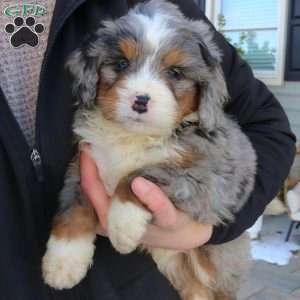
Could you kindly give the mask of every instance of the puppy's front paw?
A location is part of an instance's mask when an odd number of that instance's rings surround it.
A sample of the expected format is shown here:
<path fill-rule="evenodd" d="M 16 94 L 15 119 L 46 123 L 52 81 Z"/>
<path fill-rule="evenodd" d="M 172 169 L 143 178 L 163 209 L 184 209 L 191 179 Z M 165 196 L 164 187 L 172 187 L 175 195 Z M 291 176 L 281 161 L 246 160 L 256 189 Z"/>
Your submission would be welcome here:
<path fill-rule="evenodd" d="M 109 212 L 108 217 L 108 235 L 112 244 L 116 250 L 123 254 L 129 253 L 135 250 L 140 243 L 141 240 L 152 217 L 151 213 L 145 209 L 131 202 L 123 202 L 115 198 L 112 202 Z"/>
<path fill-rule="evenodd" d="M 58 239 L 51 235 L 47 245 L 47 250 L 42 262 L 42 269 L 44 281 L 52 287 L 60 290 L 63 289 L 68 289 L 73 287 L 83 279 L 92 263 L 92 260 L 95 246 L 93 245 L 94 237 L 88 236 L 75 238 L 71 240 L 63 239 Z"/>

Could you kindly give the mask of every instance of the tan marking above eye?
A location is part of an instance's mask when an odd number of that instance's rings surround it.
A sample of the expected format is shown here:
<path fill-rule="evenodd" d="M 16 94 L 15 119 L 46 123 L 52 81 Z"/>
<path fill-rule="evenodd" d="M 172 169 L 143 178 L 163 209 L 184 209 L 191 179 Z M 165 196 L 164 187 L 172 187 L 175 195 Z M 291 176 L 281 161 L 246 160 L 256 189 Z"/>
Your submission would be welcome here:
<path fill-rule="evenodd" d="M 166 67 L 177 66 L 183 63 L 185 56 L 183 51 L 179 49 L 173 49 L 167 53 L 164 57 L 163 59 L 163 63 L 165 66 Z"/>
<path fill-rule="evenodd" d="M 129 61 L 132 60 L 136 58 L 138 54 L 138 47 L 136 41 L 130 38 L 125 38 L 127 39 L 123 39 L 119 42 L 119 46 L 124 55 Z"/>

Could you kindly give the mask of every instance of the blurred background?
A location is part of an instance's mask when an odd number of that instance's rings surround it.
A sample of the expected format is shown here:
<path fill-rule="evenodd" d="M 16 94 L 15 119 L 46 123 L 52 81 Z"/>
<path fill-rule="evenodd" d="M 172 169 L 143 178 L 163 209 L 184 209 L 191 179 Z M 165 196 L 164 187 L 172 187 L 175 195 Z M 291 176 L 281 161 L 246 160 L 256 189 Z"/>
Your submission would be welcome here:
<path fill-rule="evenodd" d="M 212 23 L 226 38 L 231 44 L 235 46 L 240 55 L 248 62 L 257 78 L 264 82 L 275 95 L 282 105 L 286 112 L 298 141 L 300 140 L 300 0 L 194 0 Z M 276 197 L 267 208 L 264 214 L 249 231 L 252 239 L 252 247 L 253 267 L 244 279 L 238 300 L 300 300 L 300 143 L 298 142 L 297 154 L 292 169 L 288 178 Z"/>
<path fill-rule="evenodd" d="M 285 109 L 289 117 L 294 131 L 300 140 L 300 31 L 300 0 L 253 0 L 249 1 L 237 0 L 195 0 L 197 3 L 217 29 L 222 32 L 225 36 L 238 50 L 241 56 L 249 63 L 257 77 L 267 84 L 278 98 Z"/>

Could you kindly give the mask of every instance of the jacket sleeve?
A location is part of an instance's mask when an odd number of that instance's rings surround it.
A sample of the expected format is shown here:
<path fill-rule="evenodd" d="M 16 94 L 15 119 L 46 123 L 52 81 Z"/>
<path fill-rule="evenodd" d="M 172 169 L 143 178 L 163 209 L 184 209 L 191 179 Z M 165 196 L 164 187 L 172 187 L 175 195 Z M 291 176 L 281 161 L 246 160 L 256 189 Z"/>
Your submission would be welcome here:
<path fill-rule="evenodd" d="M 230 101 L 224 110 L 236 119 L 244 132 L 249 138 L 256 152 L 258 161 L 255 187 L 249 199 L 244 207 L 236 214 L 234 223 L 228 224 L 214 228 L 213 234 L 208 244 L 218 244 L 227 242 L 237 237 L 254 224 L 257 219 L 263 212 L 267 204 L 275 197 L 288 174 L 295 155 L 295 137 L 291 131 L 287 117 L 278 101 L 263 83 L 254 77 L 250 67 L 244 60 L 240 58 L 235 49 L 226 41 L 224 37 L 214 29 L 216 42 L 223 53 L 223 62 L 222 66 L 230 97 Z M 209 23 L 205 16 L 195 4 L 193 0 L 170 0 L 178 5 L 184 14 L 191 19 L 202 19 Z"/>
<path fill-rule="evenodd" d="M 295 155 L 295 137 L 292 132 L 286 115 L 278 101 L 265 85 L 260 81 L 255 78 L 248 64 L 240 58 L 235 49 L 224 38 L 220 33 L 216 32 L 216 42 L 223 52 L 223 71 L 225 76 L 230 98 L 229 104 L 225 107 L 225 111 L 236 119 L 244 132 L 249 138 L 256 152 L 257 158 L 257 171 L 255 187 L 246 205 L 236 214 L 234 223 L 214 228 L 213 234 L 209 242 L 211 244 L 217 244 L 227 242 L 237 237 L 254 224 L 257 219 L 263 212 L 267 204 L 275 197 L 288 174 Z"/>
<path fill-rule="evenodd" d="M 255 187 L 249 199 L 244 207 L 239 212 L 236 216 L 235 222 L 227 225 L 214 228 L 213 235 L 209 243 L 215 244 L 227 242 L 237 237 L 254 224 L 256 220 L 263 212 L 266 206 L 277 194 L 283 182 L 288 175 L 295 153 L 295 137 L 291 131 L 287 117 L 278 101 L 265 85 L 254 77 L 252 72 L 248 64 L 240 58 L 234 48 L 226 42 L 222 36 L 217 33 L 217 41 L 224 53 L 224 58 L 223 69 L 231 99 L 226 108 L 226 112 L 234 116 L 240 125 L 243 131 L 249 138 L 256 152 L 257 158 L 257 173 Z"/>

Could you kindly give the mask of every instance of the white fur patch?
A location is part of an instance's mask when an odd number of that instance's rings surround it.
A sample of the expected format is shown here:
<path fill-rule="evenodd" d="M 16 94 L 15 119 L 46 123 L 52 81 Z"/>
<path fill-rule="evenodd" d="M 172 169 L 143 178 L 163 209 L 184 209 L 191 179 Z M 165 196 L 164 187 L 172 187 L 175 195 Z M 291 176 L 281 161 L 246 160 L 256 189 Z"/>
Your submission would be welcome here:
<path fill-rule="evenodd" d="M 91 154 L 97 165 L 103 182 L 109 195 L 113 195 L 116 186 L 121 178 L 128 175 L 130 172 L 149 165 L 154 165 L 169 160 L 175 160 L 179 159 L 183 149 L 176 144 L 176 141 L 161 137 L 161 138 L 135 134 L 126 130 L 117 123 L 105 119 L 100 111 L 89 111 L 85 117 L 86 121 L 75 123 L 74 127 L 74 131 L 82 138 L 82 142 L 88 142 L 91 146 Z"/>
<path fill-rule="evenodd" d="M 150 212 L 130 202 L 122 202 L 117 199 L 113 199 L 108 215 L 108 235 L 115 249 L 121 253 L 126 254 L 131 252 L 135 250 L 138 246 L 146 230 L 147 226 L 151 220 L 152 216 Z"/>
<path fill-rule="evenodd" d="M 127 76 L 122 85 L 118 90 L 118 102 L 116 112 L 116 117 L 123 125 L 127 129 L 137 133 L 157 135 L 170 135 L 175 124 L 178 108 L 177 102 L 173 94 L 167 84 L 161 79 L 159 70 L 154 70 L 153 66 L 157 64 L 157 52 L 161 49 L 161 45 L 165 42 L 167 38 L 172 38 L 173 31 L 167 23 L 170 17 L 159 12 L 150 17 L 143 14 L 134 14 L 138 21 L 139 26 L 144 27 L 144 34 L 143 38 L 149 49 L 150 50 L 144 63 L 136 72 Z M 150 100 L 148 104 L 148 112 L 140 114 L 133 110 L 132 106 L 137 95 L 143 95 L 146 94 L 150 96 Z"/>
<path fill-rule="evenodd" d="M 94 236 L 90 235 L 70 240 L 62 239 L 58 239 L 53 236 L 50 237 L 47 246 L 47 250 L 42 262 L 42 267 L 43 277 L 46 283 L 52 287 L 60 290 L 62 289 L 71 288 L 77 284 L 83 279 L 92 263 L 92 260 L 94 252 Z"/>
<path fill-rule="evenodd" d="M 149 44 L 156 50 L 160 48 L 162 41 L 163 41 L 172 34 L 172 29 L 168 26 L 167 22 L 170 17 L 170 16 L 160 13 L 156 13 L 154 16 L 150 17 L 143 14 L 136 14 L 136 16 L 140 22 L 140 24 L 144 27 L 145 37 Z"/>
<path fill-rule="evenodd" d="M 165 82 L 157 77 L 151 70 L 151 62 L 149 58 L 137 73 L 129 75 L 118 90 L 118 96 L 119 98 L 116 111 L 117 119 L 120 120 L 124 127 L 134 132 L 145 134 L 164 136 L 170 135 L 174 126 L 178 109 L 178 105 L 171 91 Z M 148 111 L 143 114 L 139 114 L 131 108 L 136 95 L 143 95 L 148 94 L 151 98 L 148 104 Z"/>

